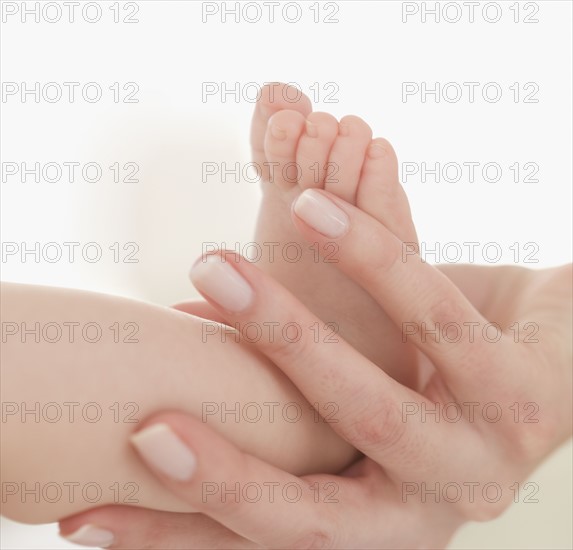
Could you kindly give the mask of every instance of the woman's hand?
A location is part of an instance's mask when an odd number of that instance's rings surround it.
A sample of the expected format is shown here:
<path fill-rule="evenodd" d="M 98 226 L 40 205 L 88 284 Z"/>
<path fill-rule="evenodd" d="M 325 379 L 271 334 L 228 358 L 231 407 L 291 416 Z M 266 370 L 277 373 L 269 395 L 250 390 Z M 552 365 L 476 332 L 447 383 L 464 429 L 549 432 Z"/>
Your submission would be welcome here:
<path fill-rule="evenodd" d="M 89 523 L 114 534 L 113 548 L 281 547 L 298 548 L 434 547 L 445 545 L 457 526 L 465 521 L 495 518 L 516 498 L 516 492 L 529 472 L 571 433 L 571 267 L 535 272 L 508 270 L 498 287 L 512 294 L 482 296 L 480 310 L 493 318 L 482 315 L 453 283 L 457 272 L 445 276 L 415 255 L 405 254 L 403 244 L 379 223 L 352 206 L 322 191 L 347 220 L 346 234 L 335 239 L 318 233 L 294 213 L 295 223 L 309 241 L 339 246 L 338 266 L 371 293 L 402 330 L 403 339 L 416 344 L 429 377 L 419 393 L 400 385 L 345 343 L 316 343 L 311 332 L 303 330 L 299 340 L 260 341 L 255 344 L 294 382 L 320 413 L 322 404 L 335 402 L 339 410 L 330 426 L 366 456 L 338 476 L 313 475 L 298 479 L 232 447 L 198 420 L 168 413 L 150 419 L 133 441 L 141 457 L 165 484 L 202 514 L 180 515 L 129 509 L 94 510 L 62 522 L 62 533 L 70 533 Z M 196 265 L 192 280 L 229 324 L 277 322 L 281 326 L 294 321 L 304 328 L 319 322 L 302 304 L 249 262 L 226 255 L 226 262 L 248 285 L 237 285 L 242 301 L 233 292 L 234 277 L 221 282 L 221 255 Z M 281 489 L 298 486 L 300 498 L 292 503 Z M 237 496 L 221 497 L 222 489 L 238 488 Z M 498 333 L 492 322 L 498 322 L 506 332 Z M 260 499 L 248 491 L 262 488 Z"/>

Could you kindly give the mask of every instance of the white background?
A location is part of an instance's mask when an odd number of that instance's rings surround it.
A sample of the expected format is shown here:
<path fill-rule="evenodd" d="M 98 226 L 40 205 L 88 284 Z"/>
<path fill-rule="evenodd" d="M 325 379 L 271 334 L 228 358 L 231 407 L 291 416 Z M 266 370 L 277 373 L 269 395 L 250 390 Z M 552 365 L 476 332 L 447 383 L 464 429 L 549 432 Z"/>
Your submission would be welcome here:
<path fill-rule="evenodd" d="M 422 20 L 423 3 L 430 9 L 436 2 L 417 2 L 418 13 L 403 19 L 404 2 L 384 1 L 322 2 L 319 13 L 310 9 L 316 2 L 293 2 L 286 15 L 293 20 L 300 9 L 300 22 L 285 21 L 282 1 L 271 24 L 265 2 L 261 2 L 261 20 L 251 23 L 258 13 L 253 6 L 223 23 L 220 11 L 203 22 L 204 1 L 135 1 L 137 23 L 114 22 L 113 2 L 93 2 L 102 11 L 100 22 L 88 23 L 78 7 L 72 23 L 64 4 L 60 22 L 48 23 L 58 13 L 54 7 L 42 14 L 46 2 L 40 2 L 40 23 L 31 15 L 21 22 L 22 2 L 2 2 L 1 79 L 19 87 L 19 94 L 2 96 L 1 156 L 5 171 L 8 163 L 95 162 L 103 168 L 102 180 L 90 184 L 78 174 L 72 184 L 65 175 L 55 183 L 4 175 L 1 186 L 2 242 L 33 247 L 35 242 L 96 242 L 103 248 L 103 259 L 93 264 L 82 259 L 35 263 L 33 255 L 2 257 L 2 280 L 92 289 L 167 304 L 195 296 L 186 273 L 206 242 L 246 245 L 252 238 L 260 191 L 256 183 L 211 177 L 202 182 L 202 162 L 248 163 L 248 131 L 255 85 L 277 80 L 297 83 L 303 91 L 318 100 L 315 108 L 341 116 L 352 113 L 366 118 L 377 135 L 391 139 L 403 163 L 479 163 L 475 181 L 436 182 L 433 175 L 403 177 L 421 240 L 430 248 L 448 243 L 477 242 L 475 263 L 488 263 L 482 253 L 487 242 L 503 252 L 502 263 L 513 263 L 517 247 L 521 264 L 535 269 L 571 262 L 571 2 L 565 1 L 520 2 L 518 23 L 515 2 L 493 2 L 483 16 L 484 1 L 476 8 L 472 24 L 464 2 L 453 2 L 438 24 L 430 13 Z M 529 479 L 540 484 L 539 504 L 517 504 L 496 522 L 463 528 L 452 543 L 454 548 L 571 548 L 571 445 L 566 445 Z M 20 526 L 3 521 L 2 548 L 66 548 L 53 526 Z M 28 94 L 24 103 L 20 91 L 23 82 L 31 89 L 37 83 L 58 82 L 65 96 L 53 104 Z M 418 94 L 403 98 L 404 82 L 432 87 L 449 83 L 449 100 Z M 115 103 L 109 85 L 126 83 L 136 82 L 138 103 Z M 136 242 L 138 263 L 115 263 L 109 245 Z M 138 183 L 114 183 L 109 165 L 138 164 Z M 91 104 L 81 98 L 81 87 L 95 81 L 104 90 L 102 100 Z M 503 174 L 498 182 L 485 182 L 480 171 L 487 162 L 499 164 Z M 504 94 L 497 103 L 484 100 L 481 93 L 488 82 L 492 95 L 498 85 Z M 537 181 L 524 181 L 526 162 L 538 165 Z M 203 97 L 205 82 L 218 88 L 239 91 Z M 79 82 L 74 103 L 69 101 L 64 82 Z M 121 1 L 118 16 L 122 22 L 134 9 Z M 465 82 L 478 82 L 472 103 Z M 517 163 L 522 167 L 518 183 L 509 167 Z M 537 103 L 524 103 L 525 96 L 535 88 Z M 517 82 L 521 92 L 517 104 L 511 87 Z M 464 92 L 459 101 L 452 101 L 457 87 Z M 528 251 L 537 263 L 522 263 Z M 463 17 L 457 22 L 452 22 L 459 8 Z M 86 13 L 89 19 L 97 13 L 94 6 Z M 326 23 L 328 15 L 339 22 Z"/>

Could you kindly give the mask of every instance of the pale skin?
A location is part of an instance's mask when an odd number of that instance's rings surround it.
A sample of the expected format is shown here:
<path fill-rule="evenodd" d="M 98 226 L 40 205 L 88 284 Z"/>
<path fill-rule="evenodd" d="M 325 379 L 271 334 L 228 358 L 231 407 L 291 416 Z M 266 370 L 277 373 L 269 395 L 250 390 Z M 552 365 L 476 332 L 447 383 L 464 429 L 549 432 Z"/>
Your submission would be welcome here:
<path fill-rule="evenodd" d="M 220 332 L 213 334 L 214 323 L 208 323 L 209 335 L 205 335 L 205 321 L 175 310 L 99 294 L 44 287 L 3 283 L 1 313 L 3 322 L 30 328 L 40 322 L 40 330 L 53 323 L 36 344 L 34 335 L 6 334 L 2 349 L 2 399 L 3 403 L 2 448 L 3 514 L 21 522 L 50 522 L 93 506 L 95 487 L 86 500 L 81 497 L 81 489 L 91 482 L 103 489 L 98 505 L 121 502 L 174 511 L 189 511 L 190 507 L 163 491 L 137 461 L 133 452 L 123 443 L 141 420 L 159 408 L 181 409 L 202 418 L 239 445 L 292 472 L 337 471 L 356 455 L 352 447 L 340 440 L 308 404 L 291 382 L 260 353 L 228 336 L 224 344 Z M 39 482 L 42 489 L 53 482 L 69 496 L 67 483 L 79 483 L 74 499 L 65 496 L 54 501 L 57 487 L 38 500 L 22 494 L 22 482 L 27 489 Z M 66 330 L 66 324 L 78 323 L 73 343 Z M 234 413 L 222 415 L 223 406 L 230 410 L 240 402 L 238 422 Z M 60 342 L 48 342 L 55 339 L 55 323 L 63 330 Z M 103 332 L 99 342 L 89 342 L 95 339 L 95 322 Z M 257 410 L 247 403 L 277 403 Z M 82 328 L 92 322 L 92 329 L 82 338 Z M 300 408 L 283 409 L 287 403 L 298 403 Z M 121 329 L 118 333 L 108 329 L 118 322 Z M 258 418 L 255 423 L 245 418 Z"/>
<path fill-rule="evenodd" d="M 116 540 L 113 544 L 118 547 L 151 547 L 155 542 L 157 547 L 165 548 L 170 547 L 175 548 L 180 547 L 189 548 L 195 544 L 199 547 L 212 546 L 216 545 L 228 547 L 278 546 L 301 547 L 309 547 L 310 543 L 316 542 L 315 538 L 319 535 L 322 541 L 329 546 L 338 547 L 346 545 L 342 537 L 331 545 L 332 533 L 328 532 L 333 528 L 335 523 L 341 523 L 335 528 L 338 529 L 347 524 L 348 518 L 344 515 L 345 507 L 336 505 L 336 509 L 341 510 L 338 521 L 334 521 L 322 527 L 322 522 L 316 522 L 316 517 L 312 510 L 313 506 L 308 507 L 309 501 L 305 499 L 306 507 L 296 506 L 297 514 L 278 514 L 284 521 L 281 526 L 277 521 L 269 522 L 269 515 L 264 513 L 258 505 L 250 508 L 240 505 L 238 514 L 246 521 L 245 528 L 233 529 L 233 521 L 237 522 L 235 508 L 231 506 L 219 506 L 216 502 L 196 504 L 195 502 L 190 502 L 190 507 L 198 510 L 220 521 L 221 525 L 217 524 L 201 515 L 195 517 L 183 515 L 171 515 L 126 509 L 115 516 L 109 513 L 109 509 L 91 512 L 86 515 L 73 518 L 63 524 L 63 533 L 70 533 L 83 525 L 87 517 L 91 523 L 111 528 L 115 535 Z M 182 434 L 188 434 L 192 431 L 195 443 L 204 435 L 205 449 L 212 445 L 210 450 L 213 454 L 203 460 L 209 462 L 209 470 L 201 470 L 204 466 L 201 459 L 201 451 L 191 446 L 198 457 L 199 470 L 196 476 L 203 476 L 202 479 L 218 479 L 217 475 L 221 475 L 220 471 L 228 472 L 227 480 L 240 480 L 247 482 L 253 480 L 253 472 L 257 472 L 256 479 L 263 481 L 276 479 L 280 482 L 290 481 L 296 479 L 291 477 L 284 477 L 284 473 L 270 468 L 269 466 L 258 461 L 253 462 L 249 456 L 245 459 L 243 454 L 238 455 L 236 450 L 206 430 L 204 425 L 198 427 L 190 421 L 181 417 L 173 417 L 168 415 L 160 418 L 161 422 L 174 423 L 174 430 L 189 444 L 189 439 Z M 492 308 L 488 309 L 487 298 L 489 289 L 484 281 L 490 277 L 494 280 L 492 284 L 499 283 L 504 284 L 513 289 L 517 280 L 527 280 L 512 270 L 501 272 L 497 270 L 489 270 L 487 274 L 479 269 L 477 275 L 475 270 L 468 268 L 468 277 L 461 269 L 452 269 L 450 277 L 454 279 L 459 278 L 460 284 L 464 291 L 468 290 L 471 298 L 488 318 L 501 322 L 500 316 L 507 314 L 511 316 L 509 308 L 503 311 Z M 459 522 L 458 516 L 451 517 L 446 513 L 435 513 L 428 510 L 429 506 L 416 506 L 415 504 L 408 507 L 410 520 L 410 524 L 416 518 L 421 526 L 426 524 L 430 534 L 434 529 L 434 541 L 444 541 Z M 352 330 L 358 323 L 352 319 L 348 325 L 341 323 L 341 333 L 359 349 L 362 349 L 369 359 L 376 361 L 376 346 L 371 346 L 364 345 L 365 340 L 361 343 L 361 332 Z M 414 534 L 410 532 L 405 533 L 395 529 L 397 523 L 392 519 L 388 522 L 393 525 L 393 531 L 385 531 L 387 545 L 396 545 L 410 547 L 412 542 L 410 537 Z M 339 356 L 340 349 L 339 345 L 335 346 L 336 352 L 326 353 L 325 345 L 322 344 L 323 354 L 320 359 L 332 365 L 335 358 L 338 365 L 344 372 L 344 367 L 350 368 L 346 361 Z M 289 307 L 293 304 L 286 299 L 287 295 L 278 293 L 273 299 L 277 302 L 275 305 L 283 304 L 287 309 L 284 319 L 299 319 L 298 314 L 303 314 L 304 310 L 290 310 L 296 316 L 289 318 Z M 272 353 L 273 344 L 269 346 L 269 342 L 258 342 L 263 348 L 264 353 L 286 354 L 289 346 L 285 346 L 283 341 Z M 365 498 L 362 503 L 366 506 L 363 511 L 371 514 L 375 511 L 380 515 L 380 502 Z M 343 286 L 347 285 L 346 281 L 355 280 L 358 285 L 363 284 L 362 280 L 353 273 L 351 268 L 346 268 L 342 265 L 337 265 L 345 273 Z M 385 507 L 382 511 L 388 513 L 388 518 L 401 519 L 396 514 L 405 507 L 400 505 L 400 501 L 396 502 L 395 511 L 389 508 L 391 503 L 384 501 Z M 189 496 L 187 490 L 175 488 L 176 494 L 188 502 L 197 498 L 197 488 L 189 485 L 194 495 Z M 223 318 L 229 322 L 235 322 L 235 319 L 253 319 L 248 315 L 237 317 L 226 310 L 221 311 L 220 307 L 218 319 Z M 385 332 L 388 327 L 387 322 L 381 320 L 378 328 L 374 327 L 369 342 L 375 338 L 379 339 L 380 332 Z M 375 486 L 374 483 L 386 483 L 385 487 L 389 487 L 385 476 L 376 478 L 371 476 L 364 483 L 365 488 Z M 369 286 L 365 285 L 366 290 L 373 296 L 373 301 L 386 304 L 388 299 L 382 300 L 378 294 L 372 290 Z M 418 369 L 419 363 L 414 360 L 407 363 L 405 371 L 415 373 Z M 129 518 L 138 520 L 137 529 L 140 533 L 128 532 Z M 364 520 L 362 537 L 373 536 L 372 530 L 368 523 Z M 260 284 L 263 289 L 265 283 L 257 280 L 251 280 L 247 277 L 252 288 L 256 288 L 258 293 Z M 356 404 L 363 407 L 366 402 L 363 396 L 354 392 L 353 397 L 356 397 Z M 262 310 L 262 318 L 266 321 L 272 318 L 273 311 Z M 324 245 L 333 242 L 332 238 L 325 240 L 316 239 L 308 242 L 318 242 Z M 319 385 L 311 389 L 306 388 L 302 390 L 308 396 L 305 390 L 311 393 L 321 386 L 323 382 L 319 381 Z M 370 226 L 365 232 L 370 240 L 375 233 Z M 243 263 L 233 264 L 232 267 L 242 273 Z M 349 540 L 361 540 L 354 538 L 356 533 L 349 532 L 345 534 Z M 294 355 L 302 352 L 299 345 L 292 346 Z M 277 504 L 269 508 L 269 512 L 277 516 Z M 230 464 L 226 457 L 233 459 L 238 459 L 239 466 Z M 321 308 L 319 303 L 310 303 L 310 307 L 315 310 Z M 295 190 L 290 197 L 290 201 L 299 194 L 301 190 Z M 365 387 L 375 382 L 373 378 L 364 381 Z M 309 304 L 309 295 L 305 296 L 304 292 L 300 292 L 305 302 Z M 330 393 L 331 401 L 336 402 L 337 393 Z M 377 533 L 377 539 L 372 539 L 376 545 L 383 534 Z M 298 384 L 300 383 L 287 369 L 287 374 Z M 356 365 L 362 364 L 357 357 L 351 357 Z M 288 195 L 283 195 L 285 204 L 289 206 L 289 199 Z M 303 364 L 302 371 L 310 375 L 312 368 L 305 369 Z M 201 277 L 196 277 L 195 280 L 201 290 Z M 213 458 L 217 456 L 225 457 L 221 463 Z M 121 519 L 122 525 L 113 521 L 116 517 Z M 365 260 L 362 256 L 356 256 L 355 261 Z M 352 471 L 362 471 L 360 466 L 356 466 Z M 395 348 L 400 349 L 400 340 L 398 340 Z M 352 400 L 345 399 L 344 403 L 352 404 Z M 475 285 L 476 279 L 481 285 L 480 289 Z M 378 504 L 378 510 L 372 510 L 374 504 Z M 216 508 L 219 512 L 210 512 L 210 508 Z M 390 231 L 399 232 L 395 225 Z M 329 289 L 331 293 L 336 292 L 334 286 Z M 196 305 L 191 311 L 198 313 Z M 301 540 L 292 538 L 300 535 L 302 536 Z M 239 537 L 234 531 L 238 531 L 243 536 Z M 330 311 L 334 309 L 336 314 L 336 307 L 330 306 Z M 347 438 L 343 428 L 341 435 Z M 322 477 L 316 477 L 317 480 L 325 481 Z M 278 363 L 278 367 L 285 368 L 283 364 Z M 332 478 L 337 484 L 339 478 Z M 230 530 L 220 526 L 225 524 Z M 369 313 L 369 315 L 380 315 L 377 313 Z M 403 240 L 410 239 L 402 235 Z M 281 278 L 274 272 L 275 278 Z M 352 506 L 356 507 L 356 502 L 352 502 Z M 235 520 L 228 518 L 235 515 Z M 490 315 L 483 312 L 489 310 Z M 442 533 L 438 538 L 438 530 Z M 399 334 L 398 328 L 393 329 Z M 300 319 L 306 319 L 305 314 Z M 334 313 L 330 318 L 336 318 Z M 293 506 L 288 511 L 293 512 Z M 224 446 L 216 447 L 219 443 Z M 348 292 L 352 296 L 352 289 Z M 302 235 L 308 238 L 303 231 Z M 311 317 L 314 322 L 317 318 Z M 340 345 L 345 346 L 342 340 Z M 219 306 L 214 302 L 215 308 Z M 291 113 L 286 113 L 292 118 Z M 340 188 L 335 189 L 340 193 Z M 328 388 L 323 388 L 325 393 Z M 293 157 L 285 157 L 289 160 Z M 340 392 L 344 388 L 338 388 Z M 74 401 L 80 401 L 76 397 Z M 344 501 L 348 504 L 348 498 Z M 407 518 L 401 518 L 403 522 Z M 402 387 L 397 384 L 396 388 Z M 364 538 L 365 544 L 368 539 Z M 469 276 L 471 270 L 473 275 Z M 349 181 L 350 177 L 344 180 Z M 357 522 L 358 526 L 363 525 Z M 296 292 L 296 288 L 291 289 Z M 322 319 L 325 320 L 324 313 Z M 349 442 L 355 444 L 353 440 Z M 364 496 L 368 497 L 368 492 Z M 297 528 L 293 529 L 294 524 Z M 173 408 L 170 404 L 169 408 Z"/>
<path fill-rule="evenodd" d="M 241 451 L 194 418 L 177 413 L 161 413 L 150 417 L 133 443 L 142 459 L 168 489 L 202 513 L 198 514 L 173 514 L 122 507 L 99 508 L 61 522 L 62 535 L 112 548 L 443 548 L 461 523 L 496 518 L 512 503 L 515 493 L 509 488 L 522 481 L 547 455 L 571 436 L 571 308 L 572 265 L 538 271 L 510 268 L 451 267 L 446 278 L 437 269 L 416 259 L 405 264 L 396 260 L 402 243 L 386 228 L 351 205 L 328 196 L 348 217 L 349 231 L 340 238 L 339 268 L 369 290 L 379 301 L 389 305 L 390 316 L 398 324 L 413 320 L 484 323 L 483 310 L 489 318 L 534 321 L 540 326 L 537 344 L 516 343 L 507 332 L 494 346 L 482 340 L 452 343 L 415 340 L 416 347 L 430 359 L 436 374 L 420 393 L 397 383 L 343 341 L 333 347 L 307 339 L 291 346 L 263 341 L 256 345 L 295 382 L 309 401 L 329 398 L 341 403 L 341 422 L 332 426 L 340 436 L 363 452 L 365 456 L 338 476 L 323 474 L 297 478 Z M 316 317 L 289 292 L 245 260 L 232 266 L 253 289 L 252 299 L 242 311 L 231 311 L 205 294 L 216 311 L 230 322 L 254 321 L 277 316 L 309 322 Z M 403 404 L 463 403 L 469 401 L 504 404 L 535 402 L 539 407 L 538 423 L 516 422 L 510 414 L 494 424 L 477 415 L 454 423 L 423 421 L 419 414 L 403 420 Z M 205 498 L 205 483 L 218 485 L 300 485 L 301 499 L 292 504 L 278 494 L 262 492 L 258 501 L 212 494 Z M 421 499 L 418 484 L 471 484 L 477 488 L 472 499 L 467 492 L 457 501 Z M 152 451 L 163 444 L 166 436 L 176 438 L 195 458 L 186 476 L 174 478 L 173 458 Z M 496 483 L 503 489 L 498 501 L 486 501 L 481 490 L 487 483 Z M 293 214 L 295 223 L 306 239 L 326 239 Z M 338 488 L 334 502 L 308 487 L 333 487 Z M 472 304 L 459 289 L 472 286 L 476 304 Z M 396 281 L 408 281 L 401 292 Z"/>
<path fill-rule="evenodd" d="M 336 248 L 333 242 L 306 242 L 292 224 L 290 212 L 293 202 L 305 189 L 323 189 L 356 206 L 382 223 L 399 238 L 414 245 L 418 241 L 407 198 L 399 180 L 398 160 L 391 144 L 384 138 L 373 138 L 373 131 L 361 117 L 349 115 L 338 120 L 329 113 L 313 112 L 309 98 L 288 85 L 276 83 L 263 87 L 251 124 L 252 161 L 261 168 L 263 196 L 255 238 L 260 243 L 299 243 L 303 251 L 302 260 L 295 262 L 285 261 L 277 250 L 271 259 L 271 246 L 263 248 L 264 254 L 258 265 L 293 293 L 324 322 L 335 322 L 340 335 L 398 381 L 413 387 L 419 382 L 412 358 L 413 346 L 402 345 L 399 331 L 382 307 L 359 285 L 336 267 Z"/>
<path fill-rule="evenodd" d="M 513 267 L 449 266 L 440 270 L 420 262 L 416 255 L 401 263 L 402 241 L 386 224 L 332 195 L 326 196 L 348 216 L 348 229 L 341 237 L 324 236 L 293 212 L 294 226 L 309 243 L 337 243 L 339 250 L 337 268 L 385 307 L 396 326 L 413 321 L 472 323 L 498 322 L 504 329 L 515 322 L 536 322 L 540 328 L 536 343 L 514 342 L 514 334 L 507 331 L 495 346 L 480 339 L 470 342 L 467 332 L 457 345 L 412 336 L 419 353 L 407 368 L 417 370 L 423 353 L 433 377 L 416 392 L 393 381 L 343 341 L 333 347 L 307 339 L 294 345 L 261 341 L 256 345 L 298 385 L 309 401 L 327 397 L 340 403 L 343 420 L 332 428 L 367 456 L 338 476 L 314 475 L 296 478 L 237 449 L 193 418 L 166 412 L 147 419 L 142 439 L 133 441 L 143 460 L 167 487 L 202 514 L 173 514 L 122 507 L 100 508 L 60 522 L 63 535 L 92 535 L 113 548 L 357 548 L 416 548 L 443 547 L 460 524 L 468 520 L 483 520 L 499 516 L 515 495 L 506 488 L 520 481 L 571 433 L 571 265 L 537 272 Z M 298 299 L 246 261 L 232 265 L 253 290 L 252 301 L 240 312 L 224 306 L 198 280 L 194 281 L 213 306 L 212 312 L 201 306 L 204 315 L 244 324 L 283 315 L 284 321 L 317 319 Z M 539 406 L 539 423 L 516 422 L 506 413 L 503 422 L 491 423 L 465 414 L 460 423 L 421 423 L 419 414 L 402 423 L 402 404 L 457 404 L 472 401 L 508 404 L 533 402 Z M 495 503 L 464 497 L 457 503 L 423 501 L 413 493 L 404 503 L 403 483 L 428 483 L 467 482 L 500 483 L 504 497 Z M 204 498 L 203 483 L 215 481 L 245 486 L 250 483 L 301 484 L 303 497 L 296 505 L 283 500 L 248 502 L 244 499 Z M 172 480 L 169 461 L 162 463 L 149 449 L 156 434 L 168 430 L 195 455 L 196 464 L 187 479 Z M 338 486 L 337 503 L 316 501 L 316 492 L 303 490 L 316 484 Z M 181 308 L 195 314 L 199 306 L 192 304 Z M 158 425 L 161 430 L 145 430 Z"/>
<path fill-rule="evenodd" d="M 2 348 L 4 413 L 2 470 L 5 492 L 4 515 L 23 522 L 49 522 L 94 506 L 94 502 L 77 496 L 86 485 L 94 484 L 102 490 L 96 504 L 122 503 L 173 511 L 190 511 L 180 502 L 159 489 L 156 481 L 135 461 L 134 453 L 124 444 L 126 436 L 137 427 L 133 422 L 161 408 L 179 409 L 201 416 L 237 444 L 259 457 L 296 474 L 339 470 L 357 456 L 357 452 L 330 429 L 329 420 L 336 420 L 337 402 L 309 405 L 286 377 L 251 347 L 238 345 L 230 335 L 223 344 L 221 328 L 166 308 L 84 292 L 7 284 L 3 285 L 2 316 L 10 325 Z M 397 160 L 391 146 L 384 140 L 371 140 L 371 129 L 357 117 L 347 117 L 339 123 L 326 113 L 310 113 L 310 103 L 304 95 L 294 103 L 287 102 L 275 86 L 276 100 L 270 96 L 271 87 L 264 88 L 252 121 L 253 159 L 262 164 L 275 163 L 280 174 L 284 165 L 298 160 L 306 177 L 297 185 L 264 180 L 264 200 L 256 239 L 281 243 L 299 241 L 305 248 L 304 258 L 295 264 L 285 261 L 280 253 L 273 261 L 267 257 L 260 266 L 288 284 L 324 319 L 317 325 L 299 328 L 330 344 L 343 336 L 384 367 L 381 362 L 387 347 L 389 368 L 401 381 L 415 382 L 415 369 L 396 371 L 396 351 L 402 348 L 405 358 L 412 347 L 403 345 L 381 308 L 361 288 L 328 263 L 316 260 L 316 255 L 287 224 L 291 199 L 307 187 L 334 187 L 342 197 L 357 196 L 356 200 L 380 218 L 387 217 L 390 225 L 405 238 L 416 239 L 407 201 L 398 180 Z M 342 168 L 334 185 L 323 171 L 308 182 L 308 166 L 329 162 Z M 36 343 L 33 335 L 22 336 L 22 328 L 34 327 L 39 322 L 41 331 L 52 323 L 63 332 L 63 338 L 54 343 L 54 327 Z M 102 330 L 102 339 L 96 343 L 81 336 L 82 328 L 91 323 Z M 42 488 L 58 485 L 38 499 L 24 492 L 37 484 Z M 385 325 L 388 333 L 372 343 L 374 332 L 360 328 Z M 238 424 L 232 414 L 216 414 L 239 403 L 242 415 Z M 244 407 L 252 402 L 264 413 L 259 421 L 248 422 L 258 410 Z M 296 403 L 303 416 L 293 424 L 293 407 L 284 409 L 290 403 Z M 87 405 L 87 417 L 102 412 L 102 418 L 92 423 L 82 418 Z M 335 290 L 340 295 L 334 306 L 325 302 Z M 40 421 L 36 422 L 34 414 L 21 412 L 40 407 Z M 314 126 L 312 137 L 300 135 L 308 124 Z M 262 337 L 268 339 L 270 319 L 265 320 Z M 277 123 L 287 130 L 276 139 Z M 62 412 L 63 418 L 55 422 L 47 420 Z M 283 327 L 278 325 L 276 338 L 281 338 Z M 75 336 L 71 342 L 70 325 L 74 325 Z M 66 496 L 53 498 L 58 489 Z"/>

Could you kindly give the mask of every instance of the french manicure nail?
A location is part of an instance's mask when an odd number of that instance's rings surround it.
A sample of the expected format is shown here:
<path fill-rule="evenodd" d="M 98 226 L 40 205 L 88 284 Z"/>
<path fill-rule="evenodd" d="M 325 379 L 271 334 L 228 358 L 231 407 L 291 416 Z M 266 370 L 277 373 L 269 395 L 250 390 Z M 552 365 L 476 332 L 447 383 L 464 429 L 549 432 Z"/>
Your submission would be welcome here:
<path fill-rule="evenodd" d="M 327 237 L 334 238 L 340 237 L 347 232 L 349 225 L 349 219 L 345 212 L 338 207 L 329 199 L 319 192 L 312 189 L 307 189 L 299 196 L 294 205 L 294 211 L 296 215 L 317 231 Z"/>
<path fill-rule="evenodd" d="M 190 278 L 197 289 L 212 299 L 225 309 L 232 312 L 241 312 L 249 306 L 253 299 L 253 291 L 250 286 L 241 275 L 218 255 L 214 254 L 206 257 L 195 263 L 190 272 Z"/>
<path fill-rule="evenodd" d="M 171 429 L 167 424 L 158 423 L 142 430 L 131 436 L 131 441 L 145 462 L 151 467 L 173 480 L 182 482 L 190 480 L 196 468 L 196 459 L 193 453 Z"/>
<path fill-rule="evenodd" d="M 113 533 L 109 531 L 90 524 L 86 524 L 74 532 L 68 535 L 60 535 L 65 539 L 73 543 L 86 546 L 106 548 L 112 545 L 114 541 L 114 537 Z"/>

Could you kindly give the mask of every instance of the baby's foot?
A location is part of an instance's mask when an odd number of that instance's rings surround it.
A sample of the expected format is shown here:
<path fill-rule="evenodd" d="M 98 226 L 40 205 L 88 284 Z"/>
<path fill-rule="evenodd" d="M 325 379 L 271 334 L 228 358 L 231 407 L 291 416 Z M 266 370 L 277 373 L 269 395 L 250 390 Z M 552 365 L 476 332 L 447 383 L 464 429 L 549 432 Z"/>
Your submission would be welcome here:
<path fill-rule="evenodd" d="M 393 148 L 384 138 L 373 139 L 370 127 L 357 116 L 346 116 L 339 122 L 331 115 L 312 111 L 311 101 L 304 94 L 296 103 L 287 100 L 296 96 L 296 90 L 277 84 L 264 88 L 255 110 L 251 130 L 253 160 L 263 172 L 263 197 L 255 238 L 264 252 L 274 250 L 273 258 L 268 254 L 260 261 L 261 267 L 288 288 L 326 323 L 336 323 L 341 336 L 399 381 L 411 385 L 415 384 L 415 374 L 399 367 L 413 363 L 406 355 L 413 352 L 402 343 L 399 331 L 369 294 L 317 253 L 317 248 L 302 239 L 292 223 L 290 209 L 295 197 L 308 187 L 324 189 L 355 205 L 381 222 L 400 239 L 406 242 L 418 242 L 407 199 L 398 179 L 398 163 Z M 297 250 L 304 252 L 299 260 L 295 262 Z"/>

